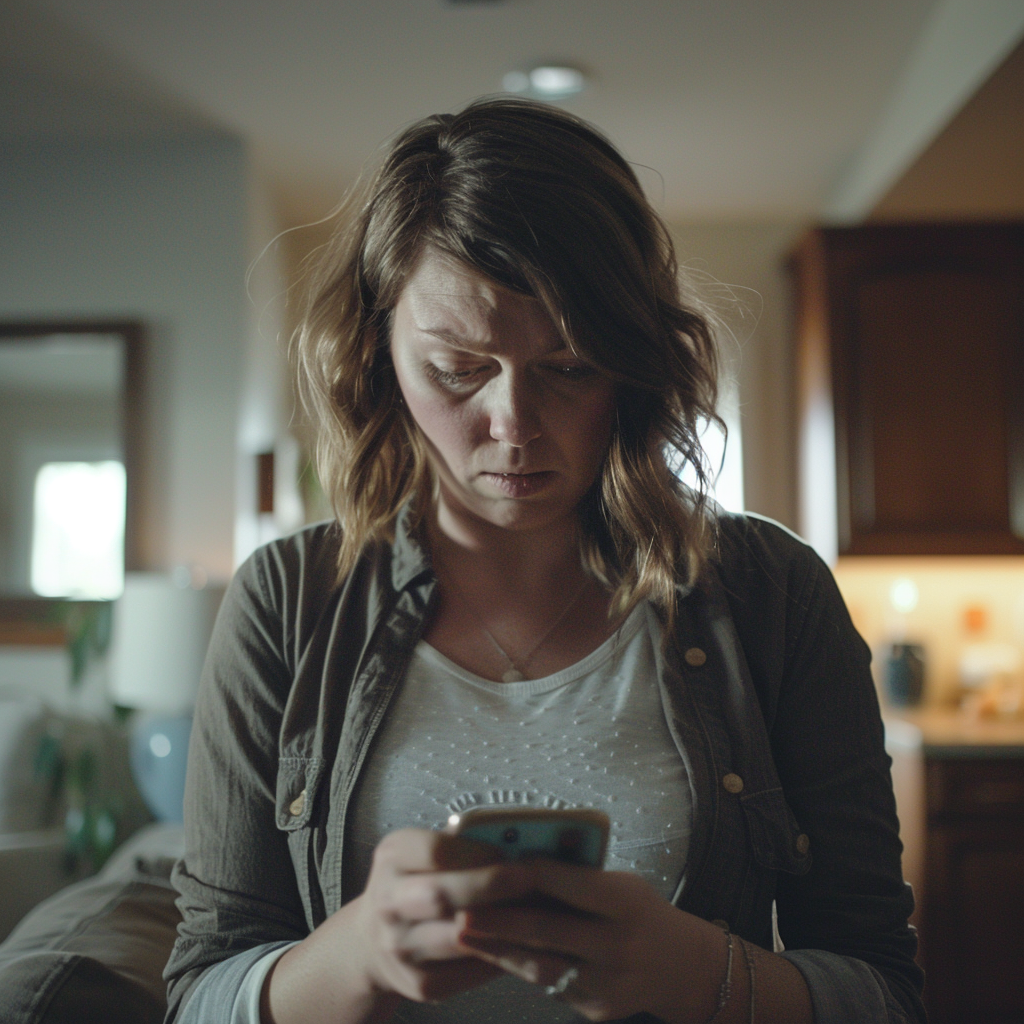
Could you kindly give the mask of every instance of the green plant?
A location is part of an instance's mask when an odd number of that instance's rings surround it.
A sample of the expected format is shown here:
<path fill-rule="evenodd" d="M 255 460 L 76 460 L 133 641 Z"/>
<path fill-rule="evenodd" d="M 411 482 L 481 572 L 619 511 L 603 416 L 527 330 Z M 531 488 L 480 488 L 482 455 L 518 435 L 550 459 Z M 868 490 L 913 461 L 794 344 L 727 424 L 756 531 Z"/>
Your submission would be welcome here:
<path fill-rule="evenodd" d="M 113 619 L 113 602 L 90 602 L 67 601 L 54 604 L 55 612 L 65 631 L 67 648 L 71 663 L 71 673 L 70 682 L 72 689 L 77 689 L 81 684 L 91 663 L 107 653 L 111 642 Z"/>
<path fill-rule="evenodd" d="M 101 786 L 102 731 L 98 728 L 82 730 L 75 736 L 62 723 L 43 735 L 38 746 L 34 764 L 36 775 L 47 782 L 48 794 L 45 820 L 52 821 L 63 807 L 67 845 L 66 852 L 68 870 L 74 873 L 98 871 L 114 849 L 118 823 L 122 810 L 118 797 Z M 90 665 L 108 652 L 112 630 L 112 604 L 108 602 L 68 602 L 54 603 L 54 616 L 64 629 L 70 662 L 69 684 L 73 692 L 80 690 Z M 123 710 L 111 706 L 114 721 L 124 721 Z"/>
<path fill-rule="evenodd" d="M 99 746 L 96 736 L 69 737 L 66 729 L 44 734 L 37 750 L 35 767 L 37 774 L 49 782 L 48 816 L 52 818 L 63 805 L 66 840 L 66 867 L 70 873 L 93 873 L 101 868 L 112 852 L 116 844 L 118 821 L 122 812 L 121 801 L 117 795 L 104 789 L 100 782 Z"/>

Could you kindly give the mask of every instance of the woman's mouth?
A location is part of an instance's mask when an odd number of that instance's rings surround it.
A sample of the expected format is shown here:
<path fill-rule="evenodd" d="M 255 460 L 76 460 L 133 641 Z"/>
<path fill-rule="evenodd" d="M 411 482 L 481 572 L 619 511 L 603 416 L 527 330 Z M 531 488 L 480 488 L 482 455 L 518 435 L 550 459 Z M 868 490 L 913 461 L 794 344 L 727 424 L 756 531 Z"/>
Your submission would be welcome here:
<path fill-rule="evenodd" d="M 556 473 L 548 471 L 529 473 L 484 473 L 480 475 L 506 496 L 512 498 L 522 498 L 532 496 L 547 487 L 556 478 Z"/>

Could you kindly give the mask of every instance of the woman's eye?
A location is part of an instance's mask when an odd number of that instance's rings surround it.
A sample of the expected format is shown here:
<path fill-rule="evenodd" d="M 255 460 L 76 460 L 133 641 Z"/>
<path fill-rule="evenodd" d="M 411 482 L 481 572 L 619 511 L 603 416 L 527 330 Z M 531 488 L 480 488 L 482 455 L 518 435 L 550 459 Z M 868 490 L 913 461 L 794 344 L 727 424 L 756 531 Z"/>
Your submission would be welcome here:
<path fill-rule="evenodd" d="M 471 370 L 446 370 L 429 363 L 426 368 L 427 376 L 432 380 L 445 387 L 453 388 L 465 383 L 471 377 L 475 371 Z"/>
<path fill-rule="evenodd" d="M 486 368 L 480 367 L 453 370 L 444 369 L 429 362 L 424 368 L 428 378 L 442 387 L 452 390 L 463 388 L 477 383 Z M 550 373 L 558 380 L 568 382 L 582 381 L 594 375 L 597 371 L 590 365 L 583 363 L 570 363 L 566 364 L 551 364 L 545 367 L 546 372 Z"/>
<path fill-rule="evenodd" d="M 570 381 L 576 381 L 585 379 L 591 376 L 596 372 L 594 368 L 586 364 L 580 363 L 557 365 L 550 368 L 561 378 Z"/>

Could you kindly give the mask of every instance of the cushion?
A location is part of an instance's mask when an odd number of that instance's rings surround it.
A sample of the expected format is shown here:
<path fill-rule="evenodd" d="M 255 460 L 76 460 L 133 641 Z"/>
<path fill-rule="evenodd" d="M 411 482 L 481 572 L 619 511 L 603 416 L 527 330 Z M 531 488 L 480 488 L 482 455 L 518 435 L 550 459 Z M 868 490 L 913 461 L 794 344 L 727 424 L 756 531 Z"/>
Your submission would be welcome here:
<path fill-rule="evenodd" d="M 177 894 L 168 881 L 174 858 L 146 853 L 133 855 L 129 843 L 112 870 L 65 888 L 29 913 L 0 947 L 0 1004 L 5 1024 L 161 1024 L 166 1006 L 163 970 L 173 945 L 180 916 L 174 904 Z"/>

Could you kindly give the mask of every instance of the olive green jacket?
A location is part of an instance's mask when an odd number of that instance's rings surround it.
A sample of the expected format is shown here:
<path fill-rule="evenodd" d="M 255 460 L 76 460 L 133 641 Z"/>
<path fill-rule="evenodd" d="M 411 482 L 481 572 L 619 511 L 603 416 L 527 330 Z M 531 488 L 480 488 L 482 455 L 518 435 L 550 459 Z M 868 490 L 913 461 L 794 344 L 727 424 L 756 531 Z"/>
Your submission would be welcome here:
<path fill-rule="evenodd" d="M 898 825 L 868 649 L 854 630 L 828 569 L 801 540 L 766 519 L 721 515 L 716 553 L 696 588 L 680 590 L 678 622 L 657 666 L 666 720 L 692 782 L 694 817 L 685 880 L 674 900 L 680 908 L 709 920 L 721 920 L 743 937 L 771 950 L 773 900 L 786 953 L 808 981 L 817 1020 L 833 1023 L 923 1020 L 915 934 L 906 922 L 914 904 L 901 876 Z M 434 605 L 437 584 L 426 553 L 402 516 L 393 543 L 370 547 L 343 583 L 336 582 L 337 527 L 320 524 L 259 549 L 235 575 L 219 616 L 201 684 L 191 746 L 185 809 L 186 853 L 173 872 L 184 922 L 165 974 L 170 983 L 168 1022 L 224 1021 L 247 968 L 276 944 L 301 939 L 357 893 L 344 891 L 347 815 L 355 784 Z"/>

